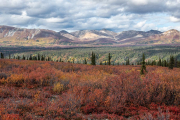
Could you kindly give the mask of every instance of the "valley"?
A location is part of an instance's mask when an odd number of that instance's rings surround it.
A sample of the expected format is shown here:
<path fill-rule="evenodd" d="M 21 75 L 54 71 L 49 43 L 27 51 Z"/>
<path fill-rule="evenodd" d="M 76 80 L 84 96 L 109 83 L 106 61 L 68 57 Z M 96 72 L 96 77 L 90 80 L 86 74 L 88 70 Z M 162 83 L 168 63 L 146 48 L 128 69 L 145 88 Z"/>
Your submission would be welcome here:
<path fill-rule="evenodd" d="M 179 119 L 180 110 L 179 105 L 180 84 L 179 80 L 180 64 L 180 44 L 179 31 L 175 30 L 171 30 L 164 32 L 154 30 L 148 31 L 125 31 L 117 33 L 105 29 L 99 30 L 82 30 L 70 33 L 66 31 L 55 32 L 50 30 L 40 29 L 29 29 L 17 28 L 5 26 L 1 26 L 0 39 L 0 51 L 1 55 L 0 64 L 0 119 L 4 120 L 11 119 L 19 120 L 24 119 L 36 119 L 40 120 L 53 119 L 58 119 L 62 120 L 71 119 L 118 119 L 125 120 L 130 119 L 134 120 L 145 119 Z M 146 70 L 144 74 L 141 74 L 142 62 L 142 54 L 145 53 L 145 58 Z M 95 55 L 95 65 L 92 65 L 92 51 Z M 111 65 L 107 65 L 109 57 L 110 53 Z M 164 61 L 166 61 L 166 65 L 164 67 Z M 170 56 L 174 57 L 172 61 Z"/>

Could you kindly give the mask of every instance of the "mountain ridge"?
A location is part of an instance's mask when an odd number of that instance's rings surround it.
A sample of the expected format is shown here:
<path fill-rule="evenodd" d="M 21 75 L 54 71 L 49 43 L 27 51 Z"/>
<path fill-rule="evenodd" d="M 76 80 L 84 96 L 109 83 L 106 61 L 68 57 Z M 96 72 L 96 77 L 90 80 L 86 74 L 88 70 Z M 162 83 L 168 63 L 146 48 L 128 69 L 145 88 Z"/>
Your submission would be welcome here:
<path fill-rule="evenodd" d="M 131 45 L 152 44 L 163 44 L 180 43 L 180 32 L 177 30 L 173 29 L 163 32 L 157 30 L 141 31 L 132 30 L 124 31 L 117 33 L 106 29 L 98 30 L 81 30 L 73 32 L 70 32 L 63 30 L 56 32 L 52 30 L 42 29 L 34 29 L 20 28 L 8 26 L 1 25 L 0 28 L 0 44 L 3 45 L 7 45 L 5 46 L 16 44 L 14 45 L 31 46 L 52 46 L 57 45 L 55 46 L 62 45 L 77 45 L 75 46 L 89 45 L 93 46 L 94 45 Z"/>

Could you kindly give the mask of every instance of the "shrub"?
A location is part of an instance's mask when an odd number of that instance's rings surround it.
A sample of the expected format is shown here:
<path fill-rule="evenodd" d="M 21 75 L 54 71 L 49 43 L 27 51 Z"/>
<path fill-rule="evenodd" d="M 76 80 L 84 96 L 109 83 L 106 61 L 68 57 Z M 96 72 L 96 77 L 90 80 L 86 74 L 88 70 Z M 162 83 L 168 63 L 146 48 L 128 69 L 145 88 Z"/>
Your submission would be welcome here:
<path fill-rule="evenodd" d="M 64 89 L 64 85 L 59 82 L 57 83 L 55 83 L 54 86 L 53 91 L 57 93 L 61 93 Z"/>
<path fill-rule="evenodd" d="M 24 83 L 24 79 L 22 74 L 12 74 L 8 79 L 8 83 L 11 84 L 15 84 L 15 86 L 19 87 Z"/>
<path fill-rule="evenodd" d="M 0 73 L 0 79 L 4 79 L 3 78 L 7 79 L 7 75 L 4 73 Z"/>

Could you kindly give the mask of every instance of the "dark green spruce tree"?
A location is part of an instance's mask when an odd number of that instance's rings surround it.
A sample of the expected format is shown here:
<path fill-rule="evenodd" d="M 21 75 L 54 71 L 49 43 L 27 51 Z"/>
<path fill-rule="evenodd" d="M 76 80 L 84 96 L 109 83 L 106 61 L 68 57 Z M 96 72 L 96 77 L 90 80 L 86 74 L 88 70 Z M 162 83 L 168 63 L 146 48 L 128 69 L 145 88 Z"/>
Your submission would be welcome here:
<path fill-rule="evenodd" d="M 87 61 L 85 57 L 84 62 L 84 64 L 87 64 Z"/>
<path fill-rule="evenodd" d="M 91 65 L 96 65 L 95 57 L 95 53 L 92 52 L 91 63 Z"/>
<path fill-rule="evenodd" d="M 39 52 L 37 57 L 38 61 L 40 61 L 40 56 Z"/>
<path fill-rule="evenodd" d="M 4 59 L 4 55 L 5 54 L 1 53 L 1 59 Z"/>
<path fill-rule="evenodd" d="M 51 61 L 51 57 L 48 56 L 47 61 Z"/>
<path fill-rule="evenodd" d="M 162 66 L 167 67 L 167 61 L 165 59 L 163 63 L 165 64 Z"/>
<path fill-rule="evenodd" d="M 41 57 L 41 61 L 45 61 L 45 58 L 42 54 Z"/>
<path fill-rule="evenodd" d="M 20 60 L 20 56 L 18 54 L 17 59 Z"/>
<path fill-rule="evenodd" d="M 148 71 L 146 69 L 145 56 L 143 52 L 142 60 L 142 64 L 140 72 L 141 76 L 142 75 L 146 72 Z"/>
<path fill-rule="evenodd" d="M 37 57 L 38 56 L 33 56 L 33 60 L 38 60 Z"/>
<path fill-rule="evenodd" d="M 23 54 L 22 60 L 25 60 L 25 56 Z"/>
<path fill-rule="evenodd" d="M 174 65 L 174 57 L 172 56 L 170 56 L 169 67 L 169 69 L 173 69 Z"/>
<path fill-rule="evenodd" d="M 30 55 L 29 60 L 30 60 L 34 59 L 32 57 L 32 55 Z"/>
<path fill-rule="evenodd" d="M 126 65 L 130 65 L 129 58 L 126 60 Z"/>
<path fill-rule="evenodd" d="M 162 63 L 160 58 L 159 57 L 158 66 L 162 66 Z"/>
<path fill-rule="evenodd" d="M 109 52 L 108 59 L 108 65 L 111 65 L 111 59 L 112 57 Z"/>

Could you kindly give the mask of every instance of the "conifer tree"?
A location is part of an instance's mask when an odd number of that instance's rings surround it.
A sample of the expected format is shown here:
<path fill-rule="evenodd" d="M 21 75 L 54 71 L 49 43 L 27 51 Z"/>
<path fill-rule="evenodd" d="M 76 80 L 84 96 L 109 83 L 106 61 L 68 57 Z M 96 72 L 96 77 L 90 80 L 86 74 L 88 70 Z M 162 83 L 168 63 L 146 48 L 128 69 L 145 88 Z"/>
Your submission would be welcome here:
<path fill-rule="evenodd" d="M 102 61 L 101 60 L 100 65 L 102 65 Z"/>
<path fill-rule="evenodd" d="M 174 57 L 172 56 L 170 56 L 169 69 L 173 69 L 174 65 Z"/>
<path fill-rule="evenodd" d="M 126 61 L 126 65 L 130 65 L 129 61 L 129 57 Z"/>
<path fill-rule="evenodd" d="M 62 62 L 60 57 L 59 63 L 60 62 Z"/>
<path fill-rule="evenodd" d="M 51 57 L 48 56 L 48 57 L 47 61 L 51 61 Z"/>
<path fill-rule="evenodd" d="M 162 63 L 160 58 L 159 57 L 158 66 L 162 66 Z"/>
<path fill-rule="evenodd" d="M 11 59 L 10 54 L 9 55 L 9 59 Z"/>
<path fill-rule="evenodd" d="M 96 65 L 95 57 L 95 53 L 92 52 L 91 63 L 91 65 Z"/>
<path fill-rule="evenodd" d="M 25 60 L 25 56 L 23 55 L 22 59 Z"/>
<path fill-rule="evenodd" d="M 38 60 L 36 56 L 33 56 L 33 60 Z"/>
<path fill-rule="evenodd" d="M 41 55 L 41 61 L 44 61 L 45 59 L 43 55 Z"/>
<path fill-rule="evenodd" d="M 1 53 L 1 59 L 4 59 L 4 55 L 5 54 Z"/>
<path fill-rule="evenodd" d="M 143 52 L 142 61 L 142 65 L 141 67 L 140 74 L 143 75 L 145 70 L 146 73 L 147 72 L 146 69 L 145 60 L 145 56 Z"/>
<path fill-rule="evenodd" d="M 38 52 L 37 60 L 40 61 L 40 54 Z"/>
<path fill-rule="evenodd" d="M 164 60 L 164 67 L 167 67 L 167 62 L 168 61 Z"/>
<path fill-rule="evenodd" d="M 32 60 L 32 55 L 30 55 L 29 60 Z"/>
<path fill-rule="evenodd" d="M 20 60 L 20 56 L 18 54 L 17 59 Z"/>
<path fill-rule="evenodd" d="M 112 57 L 109 52 L 108 59 L 108 65 L 111 65 L 111 57 Z"/>
<path fill-rule="evenodd" d="M 87 64 L 87 61 L 85 57 L 84 62 L 84 64 Z"/>

